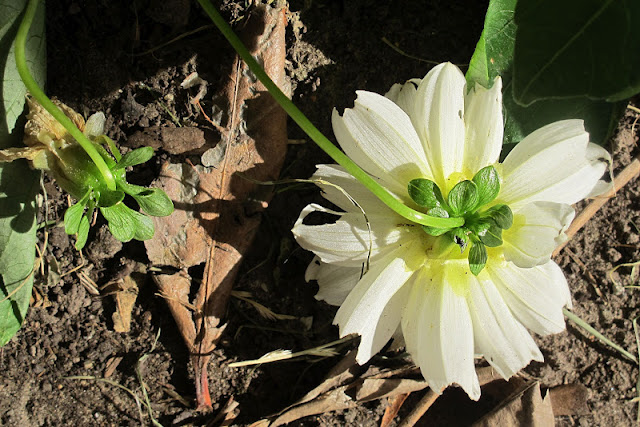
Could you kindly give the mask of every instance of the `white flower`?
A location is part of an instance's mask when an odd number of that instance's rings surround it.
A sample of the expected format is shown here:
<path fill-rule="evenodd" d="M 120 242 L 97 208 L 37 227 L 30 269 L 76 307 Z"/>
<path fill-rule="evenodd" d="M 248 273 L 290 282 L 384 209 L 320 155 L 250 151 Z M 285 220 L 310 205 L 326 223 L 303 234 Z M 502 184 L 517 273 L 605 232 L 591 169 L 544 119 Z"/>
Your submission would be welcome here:
<path fill-rule="evenodd" d="M 457 67 L 446 62 L 432 69 L 422 80 L 415 79 L 394 87 L 384 96 L 360 90 L 353 109 L 347 109 L 341 117 L 334 109 L 332 126 L 343 152 L 404 203 L 417 210 L 421 208 L 408 196 L 408 182 L 417 178 L 433 180 L 446 196 L 459 181 L 471 180 L 478 171 L 492 165 L 501 179 L 498 197 L 481 209 L 506 203 L 513 213 L 513 226 L 504 230 L 502 245 L 488 248 L 486 266 L 476 275 L 471 273 L 468 259 L 469 247 L 452 245 L 450 233 L 436 237 L 393 212 L 338 165 L 319 165 L 314 177 L 334 185 L 319 184 L 325 198 L 344 211 L 339 213 L 312 203 L 303 210 L 292 231 L 301 246 L 317 255 L 307 270 L 306 279 L 319 281 L 318 299 L 340 306 L 334 321 L 343 336 L 354 333 L 362 336 L 356 361 L 366 363 L 399 329 L 413 358 L 433 390 L 437 392 L 456 382 L 473 399 L 479 399 L 480 391 L 473 356 L 482 355 L 506 379 L 534 360 L 543 361 L 543 357 L 527 329 L 543 336 L 565 330 L 562 308 L 571 305 L 570 293 L 563 272 L 551 258 L 552 250 L 567 237 L 563 234 L 575 215 L 571 204 L 604 191 L 605 185 L 600 179 L 607 169 L 608 152 L 591 142 L 581 120 L 567 120 L 549 124 L 525 138 L 498 164 L 503 136 L 501 81 L 498 77 L 490 90 L 477 85 L 467 94 L 465 78 Z M 327 212 L 339 216 L 335 224 L 306 225 L 303 221 L 311 212 Z M 356 200 L 358 207 L 344 193 Z"/>

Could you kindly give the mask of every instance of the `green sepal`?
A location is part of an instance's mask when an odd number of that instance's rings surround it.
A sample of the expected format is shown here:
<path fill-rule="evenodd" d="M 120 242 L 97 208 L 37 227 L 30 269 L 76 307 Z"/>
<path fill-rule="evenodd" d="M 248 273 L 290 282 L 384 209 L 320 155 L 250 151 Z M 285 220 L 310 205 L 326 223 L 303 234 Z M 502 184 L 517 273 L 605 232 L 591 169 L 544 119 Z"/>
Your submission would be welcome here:
<path fill-rule="evenodd" d="M 124 155 L 120 160 L 115 166 L 115 169 L 122 169 L 131 166 L 133 166 L 144 163 L 151 159 L 153 155 L 154 151 L 152 147 L 141 147 L 130 152 Z"/>
<path fill-rule="evenodd" d="M 423 225 L 422 227 L 424 231 L 428 234 L 432 236 L 439 236 L 446 233 L 451 230 L 447 228 L 440 228 Z M 440 207 L 436 207 L 427 211 L 428 215 L 440 218 L 449 218 L 449 214 L 444 208 Z"/>
<path fill-rule="evenodd" d="M 477 206 L 483 206 L 492 201 L 496 198 L 500 190 L 500 182 L 498 174 L 496 170 L 493 166 L 487 166 L 476 173 L 472 180 L 476 184 L 478 193 L 478 202 Z"/>
<path fill-rule="evenodd" d="M 447 199 L 449 206 L 454 216 L 461 216 L 469 212 L 473 212 L 477 206 L 479 198 L 477 186 L 474 182 L 467 180 L 457 183 L 450 192 Z"/>
<path fill-rule="evenodd" d="M 469 252 L 468 263 L 469 261 L 469 267 L 472 273 L 476 276 L 479 274 L 486 265 L 488 257 L 487 251 L 484 244 L 481 242 L 475 242 L 472 246 Z"/>
<path fill-rule="evenodd" d="M 440 190 L 436 183 L 430 180 L 422 178 L 410 180 L 408 187 L 408 193 L 411 198 L 417 205 L 431 209 L 442 206 L 445 203 Z"/>
<path fill-rule="evenodd" d="M 82 217 L 77 233 L 75 248 L 80 251 L 85 245 L 87 241 L 89 229 L 90 227 L 89 220 L 87 215 Z"/>
<path fill-rule="evenodd" d="M 502 236 L 502 228 L 495 223 L 495 221 L 490 221 L 490 226 L 486 232 L 482 235 L 478 235 L 479 240 L 488 247 L 497 247 L 503 244 Z"/>
<path fill-rule="evenodd" d="M 157 188 L 148 188 L 130 184 L 125 181 L 119 181 L 118 184 L 123 191 L 133 197 L 140 206 L 143 211 L 149 215 L 158 217 L 167 216 L 173 212 L 174 208 L 173 204 L 165 192 Z"/>
<path fill-rule="evenodd" d="M 78 202 L 67 209 L 64 215 L 65 232 L 70 235 L 77 233 L 84 215 L 84 211 L 87 204 L 89 200 L 91 193 L 90 189 Z"/>
<path fill-rule="evenodd" d="M 465 227 L 460 227 L 450 231 L 450 235 L 454 243 L 460 247 L 461 253 L 466 249 L 470 239 L 469 235 L 471 231 Z"/>
<path fill-rule="evenodd" d="M 491 218 L 500 228 L 504 229 L 508 229 L 512 226 L 513 222 L 513 214 L 511 210 L 508 206 L 509 205 L 501 204 L 492 207 L 482 214 L 483 216 Z"/>
<path fill-rule="evenodd" d="M 137 220 L 133 214 L 134 211 L 129 208 L 121 202 L 117 204 L 109 207 L 100 207 L 100 210 L 105 218 L 108 222 L 108 226 L 111 233 L 115 238 L 123 242 L 127 242 L 134 238 L 136 231 Z"/>

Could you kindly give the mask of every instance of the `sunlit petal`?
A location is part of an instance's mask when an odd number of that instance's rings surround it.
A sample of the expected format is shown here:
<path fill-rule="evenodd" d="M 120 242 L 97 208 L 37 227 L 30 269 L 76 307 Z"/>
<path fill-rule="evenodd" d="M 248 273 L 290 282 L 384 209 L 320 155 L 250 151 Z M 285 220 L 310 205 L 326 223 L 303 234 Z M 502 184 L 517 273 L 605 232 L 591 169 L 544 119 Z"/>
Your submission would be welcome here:
<path fill-rule="evenodd" d="M 464 76 L 458 68 L 450 63 L 444 63 L 433 68 L 425 77 L 417 89 L 415 110 L 411 118 L 424 147 L 436 183 L 442 188 L 451 188 L 455 182 L 449 184 L 446 180 L 451 176 L 462 171 L 464 165 L 465 147 L 464 98 L 466 83 Z"/>
<path fill-rule="evenodd" d="M 526 205 L 514 214 L 514 225 L 503 233 L 504 245 L 504 254 L 507 261 L 511 261 L 520 267 L 530 267 L 548 262 L 554 249 L 559 245 L 565 242 L 567 238 L 564 232 L 571 223 L 575 215 L 574 209 L 570 206 L 565 204 L 549 202 L 533 202 Z"/>

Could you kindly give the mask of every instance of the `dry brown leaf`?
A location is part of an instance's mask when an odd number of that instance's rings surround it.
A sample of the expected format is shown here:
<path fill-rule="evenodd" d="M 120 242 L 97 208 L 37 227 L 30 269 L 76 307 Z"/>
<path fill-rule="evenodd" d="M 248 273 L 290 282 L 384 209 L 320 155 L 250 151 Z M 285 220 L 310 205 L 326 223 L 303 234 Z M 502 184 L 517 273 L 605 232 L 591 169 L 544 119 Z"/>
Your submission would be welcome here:
<path fill-rule="evenodd" d="M 398 395 L 411 393 L 412 392 L 422 390 L 428 386 L 427 381 L 402 378 L 390 378 L 388 379 L 365 379 L 358 388 L 356 394 L 356 401 L 365 402 L 390 397 L 394 397 Z"/>
<path fill-rule="evenodd" d="M 352 408 L 357 406 L 357 402 L 353 400 L 350 396 L 346 394 L 347 386 L 344 386 L 326 393 L 319 397 L 302 405 L 294 407 L 276 418 L 271 424 L 266 424 L 270 427 L 275 427 L 286 424 L 305 417 L 333 411 L 342 410 Z"/>
<path fill-rule="evenodd" d="M 551 388 L 549 391 L 551 400 L 551 405 L 555 416 L 564 416 L 585 415 L 589 413 L 589 409 L 587 405 L 587 401 L 589 394 L 589 389 L 581 384 L 567 384 Z"/>
<path fill-rule="evenodd" d="M 153 264 L 175 266 L 183 271 L 177 275 L 156 275 L 156 281 L 167 301 L 192 355 L 196 377 L 196 392 L 199 410 L 211 409 L 206 368 L 212 351 L 224 328 L 223 320 L 229 296 L 243 255 L 250 246 L 261 219 L 259 212 L 265 208 L 268 196 L 254 203 L 260 188 L 250 180 L 269 181 L 277 179 L 283 162 L 287 144 L 286 114 L 247 69 L 245 64 L 237 57 L 227 85 L 219 97 L 226 103 L 220 107 L 228 117 L 221 139 L 215 147 L 205 147 L 203 167 L 184 164 L 165 164 L 156 185 L 163 189 L 174 202 L 176 209 L 172 216 L 155 219 L 156 232 L 153 239 L 145 242 L 149 258 Z M 240 34 L 252 54 L 259 59 L 265 70 L 279 87 L 285 88 L 285 10 L 262 5 L 254 9 Z M 206 262 L 203 280 L 197 291 L 195 301 L 188 301 L 191 284 L 186 268 Z"/>
<path fill-rule="evenodd" d="M 474 424 L 473 427 L 492 427 L 496 426 L 507 427 L 522 427 L 526 426 L 535 427 L 547 427 L 555 425 L 551 402 L 549 395 L 542 397 L 540 389 L 540 383 L 536 381 L 527 384 L 503 402 L 495 409 Z"/>
<path fill-rule="evenodd" d="M 113 314 L 112 318 L 114 323 L 114 330 L 117 332 L 129 332 L 131 321 L 131 315 L 138 293 L 138 286 L 135 280 L 129 275 L 118 281 L 118 290 L 113 294 L 116 302 L 116 310 Z"/>

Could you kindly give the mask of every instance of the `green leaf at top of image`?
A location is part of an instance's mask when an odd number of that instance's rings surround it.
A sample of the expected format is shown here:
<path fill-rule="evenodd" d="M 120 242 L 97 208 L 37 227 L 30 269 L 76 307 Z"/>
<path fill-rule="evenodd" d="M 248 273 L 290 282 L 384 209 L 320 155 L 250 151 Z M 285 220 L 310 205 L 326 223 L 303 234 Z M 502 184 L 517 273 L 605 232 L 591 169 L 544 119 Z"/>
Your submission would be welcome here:
<path fill-rule="evenodd" d="M 613 102 L 626 99 L 640 92 L 640 0 L 519 0 L 514 16 L 517 27 L 515 43 L 513 74 L 513 95 L 517 103 L 527 106 L 541 99 L 554 99 L 581 96 Z"/>
<path fill-rule="evenodd" d="M 514 52 L 518 27 L 514 17 L 518 0 L 491 0 L 486 15 L 484 28 L 470 63 L 466 78 L 469 86 L 477 83 L 487 87 L 491 86 L 496 76 L 501 76 L 503 84 L 503 111 L 505 126 L 503 144 L 516 144 L 530 133 L 547 124 L 564 119 L 581 119 L 585 121 L 585 128 L 590 134 L 590 140 L 603 146 L 613 131 L 624 109 L 622 104 L 590 99 L 585 96 L 566 99 L 540 100 L 528 107 L 521 106 L 513 98 L 512 78 L 514 63 Z"/>
<path fill-rule="evenodd" d="M 487 88 L 491 87 L 495 78 L 503 75 L 505 71 L 510 70 L 512 65 L 516 27 L 513 20 L 517 0 L 491 0 L 485 18 L 484 28 L 471 60 L 466 76 L 469 86 L 476 82 Z"/>
<path fill-rule="evenodd" d="M 24 160 L 5 164 L 0 163 L 0 277 L 0 346 L 4 345 L 15 335 L 25 318 L 29 303 L 33 281 L 33 270 L 35 261 L 36 221 L 35 197 L 39 190 L 39 173 L 30 169 Z M 0 94 L 0 149 L 9 147 L 22 145 L 23 128 L 24 122 L 21 118 L 24 108 L 26 90 L 16 69 L 13 43 L 27 0 L 0 0 L 0 65 L 3 78 Z M 40 6 L 37 11 L 26 42 L 26 57 L 32 74 L 38 85 L 43 85 L 45 80 L 46 62 L 44 32 L 44 7 Z"/>

